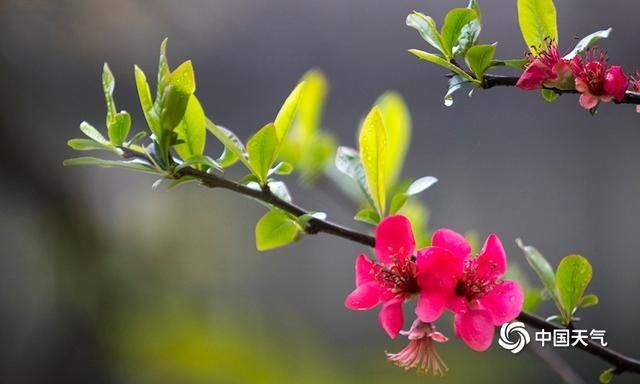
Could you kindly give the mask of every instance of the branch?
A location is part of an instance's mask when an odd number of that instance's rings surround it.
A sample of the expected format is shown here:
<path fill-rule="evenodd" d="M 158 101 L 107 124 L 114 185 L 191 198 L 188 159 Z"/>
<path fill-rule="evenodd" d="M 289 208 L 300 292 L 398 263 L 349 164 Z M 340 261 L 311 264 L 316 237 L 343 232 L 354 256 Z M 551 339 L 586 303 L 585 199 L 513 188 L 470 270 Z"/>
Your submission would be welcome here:
<path fill-rule="evenodd" d="M 518 77 L 513 77 L 497 75 L 485 74 L 481 86 L 484 89 L 488 89 L 501 86 L 514 87 L 519 79 Z M 627 91 L 623 100 L 621 101 L 613 101 L 617 104 L 629 104 L 640 105 L 640 93 L 631 91 Z M 554 88 L 551 88 L 543 87 L 560 95 L 563 94 L 579 94 L 578 90 L 562 90 Z"/>
<path fill-rule="evenodd" d="M 266 187 L 260 190 L 254 189 L 247 186 L 214 174 L 207 173 L 190 167 L 186 167 L 170 176 L 176 180 L 188 176 L 198 179 L 203 185 L 212 188 L 220 188 L 229 190 L 274 206 L 298 217 L 312 213 L 296 205 L 281 199 L 275 195 Z M 309 234 L 326 233 L 370 247 L 375 247 L 375 238 L 367 234 L 359 232 L 329 221 L 313 218 L 308 223 L 305 231 Z M 579 347 L 587 352 L 608 362 L 616 368 L 616 373 L 629 372 L 640 374 L 640 361 L 626 356 L 618 352 L 594 343 L 589 340 L 586 347 L 579 343 Z M 565 329 L 561 326 L 545 320 L 533 314 L 522 311 L 518 317 L 519 320 L 535 328 L 548 330 L 559 329 Z M 147 155 L 125 147 L 120 147 L 123 151 L 125 158 L 136 158 L 152 163 Z"/>

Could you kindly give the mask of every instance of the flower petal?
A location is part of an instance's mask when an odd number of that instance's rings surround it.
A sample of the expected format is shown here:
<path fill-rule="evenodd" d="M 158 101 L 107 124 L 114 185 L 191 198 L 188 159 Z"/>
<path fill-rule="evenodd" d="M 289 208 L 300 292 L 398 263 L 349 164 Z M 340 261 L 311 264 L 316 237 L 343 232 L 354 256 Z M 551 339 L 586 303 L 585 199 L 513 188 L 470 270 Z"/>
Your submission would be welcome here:
<path fill-rule="evenodd" d="M 374 275 L 373 273 L 374 263 L 363 254 L 361 254 L 356 258 L 355 265 L 355 279 L 356 287 L 369 282 L 374 281 Z"/>
<path fill-rule="evenodd" d="M 382 327 L 393 340 L 396 337 L 400 331 L 403 325 L 403 315 L 402 306 L 404 299 L 401 297 L 396 297 L 384 303 L 384 304 L 379 313 L 379 321 Z"/>
<path fill-rule="evenodd" d="M 486 280 L 494 280 L 505 274 L 507 266 L 506 254 L 500 240 L 497 235 L 491 234 L 487 238 L 480 254 L 475 261 L 477 268 L 476 276 L 480 277 Z"/>
<path fill-rule="evenodd" d="M 355 310 L 369 310 L 376 306 L 381 300 L 382 289 L 376 281 L 360 285 L 352 292 L 347 297 L 345 301 L 345 306 L 350 309 Z"/>
<path fill-rule="evenodd" d="M 612 96 L 618 101 L 620 101 L 624 98 L 629 82 L 627 77 L 622 70 L 621 66 L 611 66 L 607 71 L 604 82 L 604 88 L 607 93 Z"/>
<path fill-rule="evenodd" d="M 597 106 L 598 102 L 597 98 L 588 93 L 584 93 L 580 95 L 579 101 L 580 105 L 585 109 L 591 109 Z"/>
<path fill-rule="evenodd" d="M 376 241 L 375 247 L 377 259 L 386 264 L 395 263 L 403 263 L 415 252 L 415 241 L 410 223 L 408 219 L 401 215 L 394 215 L 386 218 L 380 222 L 376 228 L 375 237 Z"/>
<path fill-rule="evenodd" d="M 498 326 L 515 319 L 522 309 L 524 299 L 524 295 L 520 286 L 515 281 L 504 281 L 495 287 L 486 295 L 479 299 L 481 306 L 491 313 L 493 324 Z"/>
<path fill-rule="evenodd" d="M 415 311 L 416 316 L 423 322 L 433 322 L 441 316 L 445 309 L 446 297 L 442 292 L 430 292 L 432 293 L 421 292 Z"/>
<path fill-rule="evenodd" d="M 454 333 L 460 338 L 472 349 L 479 352 L 484 351 L 489 348 L 492 342 L 494 333 L 494 326 L 492 322 L 491 316 L 487 310 L 478 309 L 462 314 L 455 315 L 454 323 Z"/>
<path fill-rule="evenodd" d="M 532 90 L 541 88 L 543 81 L 552 78 L 554 75 L 549 67 L 540 60 L 539 59 L 535 59 L 528 65 L 520 77 L 516 85 L 518 87 L 525 90 Z"/>
<path fill-rule="evenodd" d="M 432 246 L 436 246 L 447 250 L 460 259 L 464 259 L 469 256 L 471 252 L 471 248 L 464 236 L 450 229 L 443 228 L 436 231 L 432 238 Z"/>

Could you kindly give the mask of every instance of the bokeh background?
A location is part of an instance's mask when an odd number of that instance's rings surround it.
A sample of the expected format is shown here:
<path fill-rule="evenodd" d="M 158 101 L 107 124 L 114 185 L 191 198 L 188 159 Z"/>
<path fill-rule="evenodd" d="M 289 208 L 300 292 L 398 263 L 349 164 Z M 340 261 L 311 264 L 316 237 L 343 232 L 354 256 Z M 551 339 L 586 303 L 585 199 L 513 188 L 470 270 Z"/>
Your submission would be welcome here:
<path fill-rule="evenodd" d="M 500 234 L 513 264 L 525 261 L 513 240 L 518 237 L 537 246 L 554 264 L 567 253 L 582 253 L 593 262 L 595 274 L 590 290 L 600 296 L 601 304 L 584 312 L 583 328 L 605 328 L 610 345 L 628 354 L 640 355 L 638 328 L 640 180 L 640 118 L 631 106 L 604 105 L 596 118 L 581 110 L 574 96 L 564 96 L 550 105 L 537 95 L 504 88 L 457 95 L 453 108 L 443 106 L 444 71 L 408 55 L 407 48 L 428 48 L 414 31 L 404 26 L 404 17 L 415 8 L 440 20 L 449 8 L 467 5 L 462 1 L 216 0 L 154 1 L 132 0 L 2 0 L 0 6 L 0 381 L 6 383 L 246 383 L 507 382 L 533 383 L 561 381 L 533 352 L 514 356 L 496 346 L 480 355 L 455 340 L 439 349 L 452 371 L 442 379 L 420 377 L 387 364 L 383 352 L 399 350 L 405 341 L 391 342 L 378 327 L 375 312 L 357 313 L 343 308 L 344 297 L 353 288 L 352 262 L 362 247 L 324 235 L 310 236 L 285 249 L 258 254 L 253 244 L 253 227 L 264 207 L 225 191 L 212 191 L 190 184 L 172 190 L 150 188 L 154 178 L 118 170 L 62 167 L 62 160 L 75 155 L 65 141 L 79 135 L 78 125 L 83 119 L 103 128 L 104 104 L 100 86 L 101 63 L 108 60 L 117 80 L 117 106 L 132 112 L 135 131 L 143 128 L 133 77 L 133 63 L 153 74 L 161 39 L 169 36 L 169 60 L 173 66 L 190 57 L 195 65 L 199 97 L 209 115 L 245 138 L 272 118 L 284 97 L 304 72 L 314 66 L 325 71 L 332 85 L 323 125 L 344 144 L 354 146 L 358 121 L 383 90 L 394 89 L 402 92 L 413 114 L 414 134 L 404 176 L 436 175 L 441 181 L 421 197 L 429 205 L 431 226 Z M 638 1 L 558 0 L 561 49 L 569 49 L 577 37 L 611 26 L 612 38 L 602 43 L 614 61 L 630 71 L 640 67 L 637 34 Z M 481 0 L 484 20 L 483 43 L 498 41 L 500 58 L 520 57 L 526 49 L 518 31 L 515 1 Z M 293 187 L 294 200 L 310 209 L 326 211 L 336 221 L 365 230 L 352 220 L 353 213 L 323 191 Z M 608 365 L 580 351 L 561 353 L 588 384 Z M 547 303 L 539 312 L 550 315 L 554 309 Z M 452 336 L 448 318 L 440 329 Z M 633 383 L 636 377 L 621 377 L 616 382 Z"/>

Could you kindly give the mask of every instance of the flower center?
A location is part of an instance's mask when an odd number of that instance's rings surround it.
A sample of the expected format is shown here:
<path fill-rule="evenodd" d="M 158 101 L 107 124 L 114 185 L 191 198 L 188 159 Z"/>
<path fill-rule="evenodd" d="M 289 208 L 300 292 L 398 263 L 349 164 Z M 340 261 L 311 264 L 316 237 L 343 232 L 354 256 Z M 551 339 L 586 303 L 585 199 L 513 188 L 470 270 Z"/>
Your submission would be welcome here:
<path fill-rule="evenodd" d="M 466 298 L 467 301 L 472 301 L 480 298 L 492 290 L 499 282 L 498 280 L 493 277 L 493 270 L 495 269 L 495 265 L 490 265 L 486 268 L 480 269 L 480 264 L 475 260 L 470 260 L 465 265 L 464 275 L 457 283 L 454 290 L 456 296 Z"/>
<path fill-rule="evenodd" d="M 389 266 L 376 265 L 374 272 L 376 280 L 381 286 L 396 294 L 401 294 L 405 296 L 410 296 L 419 292 L 419 288 L 415 274 L 415 263 L 411 261 L 401 264 L 393 264 Z"/>

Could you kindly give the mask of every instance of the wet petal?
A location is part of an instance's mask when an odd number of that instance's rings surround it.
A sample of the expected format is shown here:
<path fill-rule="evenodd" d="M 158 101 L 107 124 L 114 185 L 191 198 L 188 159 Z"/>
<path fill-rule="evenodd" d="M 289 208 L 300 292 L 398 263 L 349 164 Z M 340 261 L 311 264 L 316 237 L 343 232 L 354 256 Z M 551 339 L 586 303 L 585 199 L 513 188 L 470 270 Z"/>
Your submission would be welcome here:
<path fill-rule="evenodd" d="M 620 66 L 611 66 L 607 71 L 605 77 L 604 88 L 607 93 L 612 96 L 618 101 L 622 100 L 628 87 L 628 79 L 622 70 Z"/>
<path fill-rule="evenodd" d="M 345 301 L 345 306 L 350 309 L 355 310 L 368 310 L 373 308 L 380 302 L 382 291 L 382 289 L 377 282 L 371 282 L 360 285 L 348 295 Z"/>
<path fill-rule="evenodd" d="M 403 324 L 403 317 L 402 304 L 405 299 L 398 297 L 385 302 L 379 313 L 379 320 L 382 327 L 392 339 L 397 336 L 401 329 Z"/>
<path fill-rule="evenodd" d="M 464 237 L 464 236 L 450 229 L 443 228 L 436 231 L 432 238 L 432 246 L 436 246 L 447 250 L 460 259 L 464 259 L 470 255 L 471 251 L 471 247 Z"/>
<path fill-rule="evenodd" d="M 434 275 L 440 279 L 438 286 L 447 288 L 451 288 L 455 286 L 456 280 L 463 274 L 464 259 L 456 256 L 446 249 L 434 246 L 418 250 L 416 258 L 416 275 L 419 277 L 425 274 Z"/>
<path fill-rule="evenodd" d="M 494 328 L 491 317 L 488 311 L 479 309 L 462 314 L 455 315 L 454 324 L 454 330 L 456 335 L 460 338 L 472 349 L 479 352 L 484 351 L 489 348 L 493 340 Z"/>
<path fill-rule="evenodd" d="M 488 280 L 493 280 L 502 276 L 506 271 L 507 265 L 506 258 L 506 254 L 499 238 L 495 234 L 491 234 L 487 239 L 478 257 L 475 261 L 477 268 L 476 276 Z"/>
<path fill-rule="evenodd" d="M 520 77 L 516 85 L 518 87 L 525 90 L 532 90 L 541 88 L 543 81 L 552 78 L 554 75 L 549 67 L 546 66 L 543 62 L 538 59 L 536 59 L 530 63 Z"/>
<path fill-rule="evenodd" d="M 408 219 L 401 215 L 394 215 L 386 218 L 380 222 L 376 228 L 375 236 L 376 240 L 375 248 L 377 259 L 386 264 L 397 262 L 402 263 L 414 253 L 415 249 L 415 241 L 410 223 Z"/>
<path fill-rule="evenodd" d="M 479 299 L 481 306 L 491 313 L 493 324 L 498 326 L 515 319 L 522 309 L 524 299 L 524 295 L 520 286 L 515 281 L 504 281 L 495 287 L 485 296 Z"/>
<path fill-rule="evenodd" d="M 355 281 L 357 286 L 370 282 L 374 280 L 373 269 L 372 271 L 374 265 L 372 261 L 365 256 L 367 255 L 361 254 L 356 258 L 355 265 Z"/>
<path fill-rule="evenodd" d="M 446 307 L 453 312 L 459 314 L 468 312 L 469 308 L 466 298 L 461 296 L 452 295 L 447 298 Z"/>

